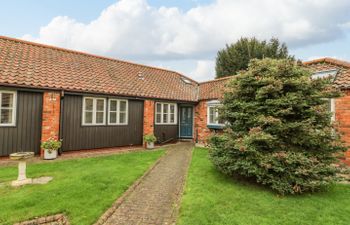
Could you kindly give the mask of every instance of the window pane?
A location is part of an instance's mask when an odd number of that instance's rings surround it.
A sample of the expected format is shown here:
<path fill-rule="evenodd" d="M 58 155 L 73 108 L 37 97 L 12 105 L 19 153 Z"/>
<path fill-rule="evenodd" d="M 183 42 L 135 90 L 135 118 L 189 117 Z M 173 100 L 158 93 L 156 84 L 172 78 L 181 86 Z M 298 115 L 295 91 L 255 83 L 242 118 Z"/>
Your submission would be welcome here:
<path fill-rule="evenodd" d="M 8 124 L 12 123 L 12 109 L 2 109 L 1 112 L 1 116 L 0 123 L 3 124 Z"/>
<path fill-rule="evenodd" d="M 97 111 L 104 111 L 104 100 L 100 99 L 97 99 Z"/>
<path fill-rule="evenodd" d="M 209 110 L 209 123 L 215 123 L 215 108 L 214 107 L 210 107 Z"/>
<path fill-rule="evenodd" d="M 96 112 L 96 124 L 100 124 L 103 123 L 104 115 L 104 113 L 102 112 Z"/>
<path fill-rule="evenodd" d="M 92 117 L 93 113 L 91 112 L 85 112 L 85 122 L 83 123 L 87 124 L 91 124 L 92 122 Z"/>
<path fill-rule="evenodd" d="M 161 113 L 161 109 L 162 105 L 158 103 L 157 103 L 156 107 L 156 111 L 157 113 Z"/>
<path fill-rule="evenodd" d="M 1 106 L 4 107 L 8 107 L 12 108 L 13 106 L 14 94 L 12 93 L 2 93 L 1 96 L 2 97 L 1 101 L 2 99 L 1 104 L 2 102 Z"/>
<path fill-rule="evenodd" d="M 157 113 L 156 116 L 156 121 L 157 123 L 161 123 L 161 114 Z"/>
<path fill-rule="evenodd" d="M 113 100 L 111 100 L 110 103 L 110 111 L 117 111 L 117 101 Z"/>
<path fill-rule="evenodd" d="M 209 122 L 209 123 L 214 124 L 215 123 L 214 120 L 214 115 L 210 115 Z"/>
<path fill-rule="evenodd" d="M 119 120 L 121 121 L 119 121 L 121 124 L 126 123 L 126 113 L 120 113 L 119 117 L 120 116 Z"/>
<path fill-rule="evenodd" d="M 163 107 L 163 113 L 168 113 L 168 104 L 164 104 Z"/>
<path fill-rule="evenodd" d="M 170 123 L 174 123 L 175 121 L 175 114 L 170 114 Z"/>
<path fill-rule="evenodd" d="M 163 117 L 163 123 L 168 123 L 168 114 L 165 114 L 164 112 Z"/>
<path fill-rule="evenodd" d="M 93 110 L 93 99 L 85 99 L 85 110 Z"/>
<path fill-rule="evenodd" d="M 109 120 L 110 118 L 110 123 L 117 123 L 117 113 L 115 112 L 110 112 L 110 116 Z"/>
<path fill-rule="evenodd" d="M 120 110 L 121 112 L 125 112 L 126 110 L 126 101 L 120 101 Z"/>
<path fill-rule="evenodd" d="M 170 105 L 170 113 L 174 113 L 175 111 L 175 105 Z"/>
<path fill-rule="evenodd" d="M 220 112 L 218 113 L 219 117 L 217 118 L 218 120 L 219 125 L 220 124 L 224 124 L 225 123 L 223 119 L 220 117 L 222 116 Z"/>

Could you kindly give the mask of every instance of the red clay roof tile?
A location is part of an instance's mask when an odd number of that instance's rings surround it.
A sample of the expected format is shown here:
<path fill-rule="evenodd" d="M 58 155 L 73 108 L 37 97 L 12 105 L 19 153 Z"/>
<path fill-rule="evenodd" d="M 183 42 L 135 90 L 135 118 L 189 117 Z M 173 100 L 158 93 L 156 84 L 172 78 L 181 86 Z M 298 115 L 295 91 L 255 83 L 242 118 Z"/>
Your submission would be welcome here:
<path fill-rule="evenodd" d="M 18 86 L 22 87 L 43 88 L 81 92 L 109 94 L 127 96 L 132 96 L 173 100 L 190 101 L 194 102 L 201 100 L 219 99 L 223 97 L 224 88 L 230 77 L 223 78 L 199 83 L 177 72 L 99 56 L 31 42 L 0 36 L 0 85 Z M 304 65 L 315 71 L 334 69 L 340 70 L 334 83 L 343 88 L 350 88 L 350 63 L 332 58 L 323 58 L 304 62 Z"/>
<path fill-rule="evenodd" d="M 225 78 L 221 78 L 204 82 L 200 83 L 199 86 L 199 100 L 206 100 L 215 99 L 219 99 L 223 97 L 223 93 L 225 89 L 225 86 L 228 82 L 230 77 L 223 77 Z"/>
<path fill-rule="evenodd" d="M 0 85 L 7 85 L 40 88 L 46 88 L 62 90 L 130 96 L 135 96 L 149 98 L 155 98 L 186 101 L 198 101 L 198 83 L 187 77 L 176 72 L 119 60 L 89 54 L 26 41 L 0 36 Z M 183 80 L 189 80 L 189 84 Z"/>
<path fill-rule="evenodd" d="M 341 88 L 350 88 L 350 62 L 348 62 L 341 60 L 330 58 L 319 58 L 321 59 L 317 59 L 309 61 L 303 62 L 303 64 L 315 72 L 329 70 L 333 69 L 337 69 L 339 70 L 337 74 L 335 79 L 334 84 Z"/>

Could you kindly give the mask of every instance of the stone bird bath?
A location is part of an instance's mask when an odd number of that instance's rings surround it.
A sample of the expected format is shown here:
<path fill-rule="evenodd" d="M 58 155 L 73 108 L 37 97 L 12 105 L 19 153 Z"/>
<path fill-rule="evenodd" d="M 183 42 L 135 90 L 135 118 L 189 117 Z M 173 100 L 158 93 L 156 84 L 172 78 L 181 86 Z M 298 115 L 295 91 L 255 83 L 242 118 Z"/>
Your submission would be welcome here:
<path fill-rule="evenodd" d="M 10 154 L 10 159 L 18 161 L 18 176 L 17 180 L 13 181 L 12 181 L 11 185 L 14 186 L 21 186 L 26 184 L 30 184 L 33 182 L 31 178 L 27 178 L 26 175 L 26 160 L 33 157 L 34 156 L 34 152 L 16 152 L 18 153 L 14 153 Z"/>

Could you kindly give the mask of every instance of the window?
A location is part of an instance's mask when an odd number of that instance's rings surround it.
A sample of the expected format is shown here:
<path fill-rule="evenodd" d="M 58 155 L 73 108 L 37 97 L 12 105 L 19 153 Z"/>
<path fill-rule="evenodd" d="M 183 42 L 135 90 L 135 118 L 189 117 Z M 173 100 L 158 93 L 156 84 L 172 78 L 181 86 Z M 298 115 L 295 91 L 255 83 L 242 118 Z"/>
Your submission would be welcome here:
<path fill-rule="evenodd" d="M 156 103 L 156 124 L 176 124 L 177 122 L 177 105 L 174 103 Z"/>
<path fill-rule="evenodd" d="M 332 122 L 335 121 L 335 99 L 333 98 L 327 99 L 328 101 L 328 109 L 330 113 L 331 111 L 332 115 L 331 120 Z"/>
<path fill-rule="evenodd" d="M 109 117 L 108 124 L 111 125 L 124 125 L 128 124 L 128 102 L 127 100 L 111 99 L 109 101 Z"/>
<path fill-rule="evenodd" d="M 0 126 L 15 126 L 16 122 L 16 92 L 10 91 L 0 91 Z"/>
<path fill-rule="evenodd" d="M 218 106 L 220 105 L 216 104 L 211 104 L 213 105 L 208 104 L 207 117 L 207 124 L 210 125 L 218 125 L 222 126 L 224 125 L 224 121 L 222 121 L 219 117 L 219 113 Z"/>
<path fill-rule="evenodd" d="M 312 79 L 326 78 L 330 78 L 329 77 L 333 79 L 334 80 L 338 72 L 338 70 L 336 69 L 331 69 L 333 70 L 328 70 L 318 71 L 312 74 Z"/>
<path fill-rule="evenodd" d="M 100 98 L 84 97 L 83 100 L 83 125 L 101 125 L 105 124 L 106 110 L 106 99 L 104 98 Z"/>
<path fill-rule="evenodd" d="M 328 70 L 318 71 L 312 74 L 311 78 L 314 79 L 319 79 L 330 78 L 334 81 L 339 71 L 338 69 L 330 69 L 332 70 Z M 332 114 L 331 120 L 332 122 L 335 121 L 335 99 L 331 98 L 330 99 L 326 99 L 324 100 L 328 101 L 328 109 Z"/>

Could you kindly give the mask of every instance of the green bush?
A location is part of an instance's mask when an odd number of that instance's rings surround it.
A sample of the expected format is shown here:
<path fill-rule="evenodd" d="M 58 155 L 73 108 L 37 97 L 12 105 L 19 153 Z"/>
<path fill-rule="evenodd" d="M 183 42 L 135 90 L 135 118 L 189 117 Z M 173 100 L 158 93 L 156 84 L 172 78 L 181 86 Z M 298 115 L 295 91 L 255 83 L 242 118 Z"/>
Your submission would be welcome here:
<path fill-rule="evenodd" d="M 52 151 L 58 150 L 61 147 L 62 143 L 61 141 L 50 138 L 50 139 L 41 143 L 41 148 L 45 149 L 51 152 Z"/>
<path fill-rule="evenodd" d="M 157 139 L 154 134 L 148 134 L 144 136 L 144 141 L 147 143 L 152 143 L 156 141 Z"/>
<path fill-rule="evenodd" d="M 210 140 L 211 149 L 210 154 L 211 160 L 219 170 L 228 175 L 242 175 L 246 177 L 254 178 L 257 182 L 267 186 L 281 194 L 292 194 L 318 190 L 332 183 L 336 180 L 337 167 L 333 165 L 337 162 L 336 154 L 345 150 L 338 134 L 335 124 L 331 123 L 331 114 L 328 109 L 329 98 L 340 96 L 340 92 L 330 85 L 330 79 L 310 79 L 311 75 L 309 71 L 303 67 L 290 60 L 282 60 L 264 59 L 262 60 L 252 60 L 247 71 L 241 73 L 230 81 L 226 91 L 221 109 L 223 118 L 228 122 L 224 134 L 220 136 L 213 136 Z"/>

